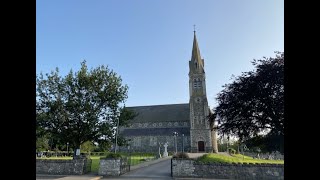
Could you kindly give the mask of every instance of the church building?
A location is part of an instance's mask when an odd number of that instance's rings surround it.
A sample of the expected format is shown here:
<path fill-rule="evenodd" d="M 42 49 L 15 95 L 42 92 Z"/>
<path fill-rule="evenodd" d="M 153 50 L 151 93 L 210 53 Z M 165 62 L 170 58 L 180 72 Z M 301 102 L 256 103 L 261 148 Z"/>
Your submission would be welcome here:
<path fill-rule="evenodd" d="M 164 143 L 168 143 L 168 152 L 211 152 L 212 150 L 211 133 L 209 123 L 207 119 L 210 110 L 208 106 L 206 91 L 206 86 L 204 65 L 204 61 L 201 57 L 196 35 L 194 30 L 194 35 L 191 59 L 189 62 L 189 103 L 179 104 L 170 104 L 146 106 L 141 106 L 129 107 L 127 108 L 134 111 L 138 114 L 135 118 L 129 121 L 129 127 L 121 127 L 119 130 L 120 135 L 129 140 L 129 147 L 121 147 L 121 150 L 124 151 L 129 149 L 134 152 L 158 152 L 159 146 L 163 147 Z"/>

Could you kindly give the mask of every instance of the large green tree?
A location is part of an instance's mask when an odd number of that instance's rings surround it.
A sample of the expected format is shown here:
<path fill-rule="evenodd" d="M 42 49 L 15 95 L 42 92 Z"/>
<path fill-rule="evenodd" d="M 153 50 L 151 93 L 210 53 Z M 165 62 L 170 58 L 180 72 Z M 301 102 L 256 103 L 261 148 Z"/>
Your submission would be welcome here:
<path fill-rule="evenodd" d="M 36 151 L 45 151 L 49 150 L 50 146 L 49 145 L 49 138 L 48 140 L 47 136 L 41 136 L 43 137 L 38 137 L 36 140 Z"/>
<path fill-rule="evenodd" d="M 274 57 L 260 59 L 252 62 L 255 67 L 254 71 L 244 72 L 241 76 L 235 77 L 232 83 L 224 85 L 224 89 L 217 95 L 218 105 L 215 109 L 217 116 L 219 132 L 223 134 L 234 135 L 238 137 L 242 142 L 263 133 L 264 137 L 274 137 L 276 136 L 282 138 L 284 134 L 284 52 L 276 52 Z M 280 143 L 284 141 L 275 141 Z"/>
<path fill-rule="evenodd" d="M 81 69 L 73 74 L 72 70 L 64 77 L 60 77 L 58 68 L 45 76 L 41 73 L 37 75 L 36 84 L 36 113 L 37 129 L 42 132 L 50 133 L 52 138 L 56 139 L 63 144 L 69 143 L 74 150 L 79 149 L 81 144 L 87 141 L 92 141 L 97 142 L 102 141 L 112 141 L 115 137 L 115 131 L 118 123 L 123 124 L 127 119 L 119 117 L 123 111 L 128 89 L 127 85 L 122 85 L 122 79 L 113 71 L 103 65 L 95 68 L 88 70 L 85 60 L 81 64 Z"/>

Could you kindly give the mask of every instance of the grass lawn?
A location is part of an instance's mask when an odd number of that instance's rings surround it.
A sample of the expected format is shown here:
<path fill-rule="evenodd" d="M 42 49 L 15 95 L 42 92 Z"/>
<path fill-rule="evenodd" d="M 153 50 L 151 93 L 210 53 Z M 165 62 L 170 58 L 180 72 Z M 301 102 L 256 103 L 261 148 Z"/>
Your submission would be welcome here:
<path fill-rule="evenodd" d="M 36 157 L 36 159 L 45 159 L 60 160 L 68 160 L 68 159 L 72 160 L 72 157 L 67 156 L 63 156 L 59 157 L 61 156 L 57 157 L 53 156 L 51 157 L 45 157 L 39 158 L 41 157 Z"/>
<path fill-rule="evenodd" d="M 91 168 L 91 172 L 98 172 L 99 170 L 100 157 L 105 157 L 103 156 L 90 156 L 90 158 L 92 161 Z"/>
<path fill-rule="evenodd" d="M 145 162 L 145 160 L 150 159 L 154 159 L 154 156 L 150 156 L 146 155 L 147 156 L 136 155 L 132 155 L 131 158 L 130 164 L 131 166 L 139 164 L 143 162 Z"/>
<path fill-rule="evenodd" d="M 229 163 L 260 163 L 279 164 L 284 164 L 284 160 L 273 160 L 257 159 L 253 159 L 253 158 L 248 156 L 244 156 L 240 154 L 237 154 L 230 156 L 225 155 L 221 154 L 215 154 L 211 153 L 198 158 L 198 161 L 203 162 L 210 162 Z"/>

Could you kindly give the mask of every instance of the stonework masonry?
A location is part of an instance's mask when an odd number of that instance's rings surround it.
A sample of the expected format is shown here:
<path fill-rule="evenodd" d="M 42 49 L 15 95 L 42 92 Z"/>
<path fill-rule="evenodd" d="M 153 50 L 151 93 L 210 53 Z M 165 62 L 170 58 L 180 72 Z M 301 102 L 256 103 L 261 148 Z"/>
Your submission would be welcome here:
<path fill-rule="evenodd" d="M 109 159 L 100 159 L 99 171 L 98 172 L 99 175 L 108 176 L 119 176 L 124 173 L 129 171 L 129 169 L 127 168 L 120 168 L 123 167 L 129 167 L 127 166 L 126 166 L 128 161 L 124 159 L 115 159 L 111 158 Z"/>
<path fill-rule="evenodd" d="M 191 159 L 172 159 L 172 177 L 189 177 L 206 178 L 229 179 L 237 179 L 254 180 L 258 179 L 265 180 L 284 180 L 284 165 L 278 164 L 225 164 L 215 163 L 205 164 L 197 162 Z"/>
<path fill-rule="evenodd" d="M 87 173 L 91 171 L 91 165 L 92 161 L 91 159 L 83 158 L 78 158 L 80 159 L 66 160 L 58 160 L 38 159 L 36 161 L 36 174 L 43 174 L 62 175 L 82 175 Z"/>
<path fill-rule="evenodd" d="M 168 146 L 167 148 L 168 152 L 175 152 L 175 141 L 173 136 L 158 136 L 154 135 L 156 136 L 131 136 L 130 139 L 130 147 L 120 147 L 120 152 L 129 152 L 127 151 L 134 152 L 145 152 L 158 153 L 159 149 L 159 142 L 160 144 L 160 152 L 163 153 L 164 149 L 164 143 L 168 142 Z M 177 144 L 177 148 L 178 152 L 189 152 L 190 150 L 190 137 L 189 135 L 181 136 L 182 135 L 176 137 Z"/>

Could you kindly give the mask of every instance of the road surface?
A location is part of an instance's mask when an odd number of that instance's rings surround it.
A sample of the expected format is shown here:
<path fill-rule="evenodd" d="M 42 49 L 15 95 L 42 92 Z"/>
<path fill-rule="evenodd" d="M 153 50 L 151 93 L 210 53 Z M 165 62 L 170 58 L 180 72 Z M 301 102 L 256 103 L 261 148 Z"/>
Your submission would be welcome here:
<path fill-rule="evenodd" d="M 174 179 L 171 176 L 171 159 L 169 159 L 160 162 L 156 164 L 150 165 L 146 167 L 141 168 L 134 170 L 115 178 L 116 177 L 106 177 L 102 179 L 114 179 L 121 180 L 121 179 L 125 180 L 130 179 L 135 180 L 154 180 L 152 179 L 159 180 L 170 180 Z"/>

